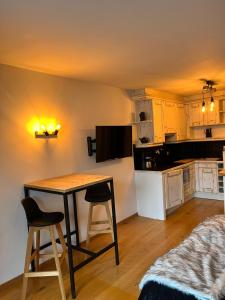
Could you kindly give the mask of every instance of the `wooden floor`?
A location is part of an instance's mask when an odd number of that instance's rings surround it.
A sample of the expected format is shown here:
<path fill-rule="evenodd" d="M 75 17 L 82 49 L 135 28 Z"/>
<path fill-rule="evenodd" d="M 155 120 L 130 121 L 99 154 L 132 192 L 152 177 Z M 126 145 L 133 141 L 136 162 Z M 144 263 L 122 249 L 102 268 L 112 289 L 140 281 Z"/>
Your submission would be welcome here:
<path fill-rule="evenodd" d="M 138 283 L 149 266 L 155 259 L 180 243 L 192 230 L 195 226 L 209 216 L 223 213 L 223 201 L 193 199 L 168 217 L 167 221 L 158 221 L 136 216 L 132 217 L 118 226 L 120 256 L 121 262 L 119 266 L 115 266 L 114 259 L 114 251 L 111 250 L 80 270 L 75 274 L 76 278 L 77 300 L 91 300 L 95 299 L 102 300 L 132 300 L 137 299 L 139 294 Z M 40 279 L 30 279 L 27 299 L 40 300 L 54 299 L 55 300 L 60 299 L 60 295 L 57 278 L 42 278 Z M 0 287 L 0 299 L 5 300 L 20 299 L 21 278 L 18 278 Z M 110 235 L 93 238 L 90 247 L 96 249 L 109 241 Z M 65 264 L 63 267 L 63 276 L 67 295 L 67 299 L 71 299 L 70 293 L 68 272 Z M 75 254 L 76 261 L 80 260 L 83 258 Z M 48 263 L 48 267 L 54 268 L 53 263 Z"/>

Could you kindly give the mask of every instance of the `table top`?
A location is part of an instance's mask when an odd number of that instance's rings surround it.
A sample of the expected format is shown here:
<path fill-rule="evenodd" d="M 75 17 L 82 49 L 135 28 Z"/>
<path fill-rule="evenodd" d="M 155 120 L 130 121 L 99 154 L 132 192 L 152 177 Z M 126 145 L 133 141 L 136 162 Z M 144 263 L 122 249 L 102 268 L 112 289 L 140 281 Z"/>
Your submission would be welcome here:
<path fill-rule="evenodd" d="M 65 193 L 78 190 L 92 185 L 95 184 L 110 180 L 112 179 L 112 176 L 98 175 L 94 174 L 78 173 L 72 173 L 74 174 L 70 174 L 62 176 L 36 181 L 24 184 L 25 189 L 26 188 L 37 189 L 49 191 L 54 192 Z"/>

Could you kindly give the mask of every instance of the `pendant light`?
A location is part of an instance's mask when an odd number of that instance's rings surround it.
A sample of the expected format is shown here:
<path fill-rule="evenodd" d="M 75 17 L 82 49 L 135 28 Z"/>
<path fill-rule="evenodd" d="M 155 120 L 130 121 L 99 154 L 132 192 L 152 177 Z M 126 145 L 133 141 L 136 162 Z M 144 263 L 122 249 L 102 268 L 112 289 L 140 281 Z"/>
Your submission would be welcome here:
<path fill-rule="evenodd" d="M 204 114 L 206 110 L 206 105 L 204 95 L 204 91 L 202 91 L 202 109 L 201 109 Z"/>
<path fill-rule="evenodd" d="M 214 92 L 217 90 L 212 86 L 216 84 L 215 82 L 211 80 L 207 80 L 203 79 L 203 80 L 205 83 L 202 89 L 202 109 L 201 109 L 203 113 L 206 111 L 206 107 L 205 96 L 206 93 L 209 93 L 210 99 L 210 111 L 213 112 L 214 110 L 215 104 L 213 96 L 213 92 Z"/>

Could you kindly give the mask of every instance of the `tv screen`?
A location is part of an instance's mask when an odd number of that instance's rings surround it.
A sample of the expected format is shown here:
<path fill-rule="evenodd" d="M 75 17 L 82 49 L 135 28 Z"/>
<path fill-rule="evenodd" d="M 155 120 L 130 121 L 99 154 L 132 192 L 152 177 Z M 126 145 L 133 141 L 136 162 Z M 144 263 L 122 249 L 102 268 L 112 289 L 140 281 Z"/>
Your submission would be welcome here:
<path fill-rule="evenodd" d="M 107 160 L 132 156 L 132 126 L 96 126 L 96 162 L 102 162 Z"/>

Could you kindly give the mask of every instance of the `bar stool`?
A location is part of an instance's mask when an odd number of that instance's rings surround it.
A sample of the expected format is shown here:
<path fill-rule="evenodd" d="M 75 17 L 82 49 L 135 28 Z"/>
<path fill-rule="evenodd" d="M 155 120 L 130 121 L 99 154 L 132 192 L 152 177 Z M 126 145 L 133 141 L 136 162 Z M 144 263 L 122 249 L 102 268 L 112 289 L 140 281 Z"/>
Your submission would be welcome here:
<path fill-rule="evenodd" d="M 87 231 L 86 246 L 88 246 L 90 239 L 91 236 L 102 233 L 111 233 L 113 241 L 114 241 L 114 237 L 112 221 L 111 214 L 110 215 L 109 201 L 111 198 L 111 193 L 107 183 L 101 183 L 87 188 L 85 196 L 85 200 L 89 202 L 90 203 L 89 207 L 88 220 Z M 102 205 L 105 207 L 107 218 L 107 220 L 99 221 L 94 221 L 92 220 L 93 212 L 93 208 L 98 205 Z M 93 225 L 97 225 L 100 224 L 108 224 L 109 227 L 108 227 L 104 229 L 96 229 L 92 228 Z"/>
<path fill-rule="evenodd" d="M 64 238 L 60 223 L 64 218 L 64 214 L 60 212 L 50 212 L 50 213 L 41 211 L 38 206 L 34 199 L 27 197 L 21 201 L 25 211 L 28 226 L 29 230 L 27 244 L 26 256 L 25 261 L 23 281 L 22 294 L 21 299 L 24 300 L 26 297 L 28 278 L 33 277 L 58 276 L 59 284 L 62 299 L 65 300 L 66 299 L 62 276 L 59 259 L 60 256 L 62 260 L 66 257 L 67 251 L 67 247 Z M 49 254 L 40 254 L 40 230 L 46 230 L 50 232 L 51 242 L 52 243 L 53 253 Z M 56 271 L 44 271 L 39 272 L 39 258 L 42 257 L 54 258 L 56 266 Z M 59 255 L 56 244 L 54 230 L 55 226 L 62 246 L 63 252 Z M 30 264 L 34 259 L 35 261 L 36 272 L 29 272 L 29 268 Z M 33 242 L 34 232 L 36 235 L 36 247 L 37 248 L 33 249 Z"/>

